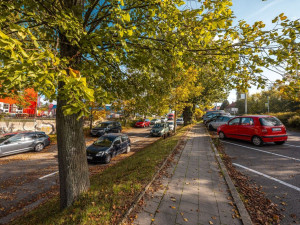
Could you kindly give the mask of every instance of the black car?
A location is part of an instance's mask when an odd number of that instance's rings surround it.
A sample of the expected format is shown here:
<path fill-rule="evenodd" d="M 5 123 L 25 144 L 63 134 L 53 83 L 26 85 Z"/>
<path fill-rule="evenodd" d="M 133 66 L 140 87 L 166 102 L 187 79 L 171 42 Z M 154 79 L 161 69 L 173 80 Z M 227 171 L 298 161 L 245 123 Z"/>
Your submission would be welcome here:
<path fill-rule="evenodd" d="M 101 136 L 107 133 L 120 133 L 122 130 L 121 124 L 119 122 L 111 121 L 106 121 L 108 122 L 103 122 L 99 124 L 91 130 L 91 135 L 94 136 Z"/>
<path fill-rule="evenodd" d="M 44 133 L 46 132 L 42 132 L 38 131 L 37 132 L 33 132 L 13 133 L 4 135 L 0 137 L 0 157 L 3 156 L 19 153 L 24 152 L 31 151 L 33 150 L 37 152 L 41 151 L 44 147 L 50 144 L 50 140 L 49 136 Z"/>
<path fill-rule="evenodd" d="M 87 148 L 86 152 L 87 154 L 87 159 L 88 161 L 109 163 L 113 157 L 117 155 L 122 153 L 126 153 L 130 152 L 130 148 L 131 144 L 129 137 L 125 134 L 117 134 L 109 133 L 111 134 L 106 134 L 100 137 L 100 138 Z"/>

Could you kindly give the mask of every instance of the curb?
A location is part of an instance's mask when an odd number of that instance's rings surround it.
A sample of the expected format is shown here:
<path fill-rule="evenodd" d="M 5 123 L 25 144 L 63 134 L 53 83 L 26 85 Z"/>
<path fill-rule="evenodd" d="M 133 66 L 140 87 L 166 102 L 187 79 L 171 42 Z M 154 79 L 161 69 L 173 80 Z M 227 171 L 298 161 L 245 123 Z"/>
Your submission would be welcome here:
<path fill-rule="evenodd" d="M 126 224 L 127 217 L 129 216 L 131 212 L 135 209 L 138 204 L 138 203 L 144 196 L 146 192 L 152 184 L 159 174 L 160 172 L 164 167 L 168 161 L 175 152 L 175 151 L 180 144 L 181 144 L 181 141 L 180 138 L 178 142 L 172 151 L 169 155 L 163 162 L 163 164 L 162 164 L 154 175 L 150 182 L 148 183 L 144 189 L 137 197 L 134 202 L 130 207 L 127 212 L 123 215 L 123 219 L 118 223 L 118 225 L 122 225 Z M 185 137 L 186 135 L 190 130 L 190 129 L 186 131 L 182 137 Z"/>
<path fill-rule="evenodd" d="M 223 162 L 218 152 L 206 127 L 205 127 L 211 143 L 212 148 L 217 160 L 220 167 L 224 175 L 225 180 L 230 190 L 232 196 L 236 205 L 238 210 L 241 217 L 242 223 L 245 225 L 253 225 L 249 214 L 244 205 L 236 188 L 231 179 Z"/>

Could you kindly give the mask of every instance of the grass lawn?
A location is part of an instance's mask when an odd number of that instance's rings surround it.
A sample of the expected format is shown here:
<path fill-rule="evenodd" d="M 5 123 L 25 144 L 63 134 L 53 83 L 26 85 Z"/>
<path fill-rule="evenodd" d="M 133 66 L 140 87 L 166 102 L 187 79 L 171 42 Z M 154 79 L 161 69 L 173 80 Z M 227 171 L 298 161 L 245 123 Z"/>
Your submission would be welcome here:
<path fill-rule="evenodd" d="M 94 175 L 91 179 L 91 187 L 89 191 L 81 196 L 74 204 L 74 205 L 63 211 L 59 211 L 59 198 L 55 197 L 26 215 L 12 222 L 11 224 L 36 224 L 99 224 L 117 224 L 124 214 L 134 201 L 136 197 L 150 181 L 162 162 L 172 151 L 183 134 L 187 131 L 189 127 L 184 127 L 177 130 L 177 134 L 166 139 L 161 139 L 112 167 L 110 167 L 100 174 Z"/>

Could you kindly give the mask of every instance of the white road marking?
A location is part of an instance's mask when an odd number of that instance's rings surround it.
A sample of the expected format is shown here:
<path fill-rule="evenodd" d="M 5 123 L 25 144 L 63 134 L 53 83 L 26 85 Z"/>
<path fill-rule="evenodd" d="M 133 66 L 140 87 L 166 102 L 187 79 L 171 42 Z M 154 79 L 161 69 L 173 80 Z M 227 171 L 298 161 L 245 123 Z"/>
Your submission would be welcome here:
<path fill-rule="evenodd" d="M 297 161 L 299 161 L 300 163 L 300 159 L 295 158 L 279 154 L 266 151 L 250 147 L 237 144 L 225 141 L 220 141 L 222 142 L 234 145 L 241 147 L 246 148 L 257 151 L 265 153 L 274 155 L 285 158 L 291 159 Z"/>
<path fill-rule="evenodd" d="M 284 145 L 286 145 L 296 147 L 300 148 L 300 146 L 293 145 L 285 143 Z"/>
<path fill-rule="evenodd" d="M 295 190 L 300 192 L 300 188 L 298 187 L 285 182 L 270 176 L 257 171 L 246 167 L 239 164 L 234 163 L 232 164 L 236 166 L 252 172 L 265 177 L 272 180 L 277 182 L 281 184 L 291 188 Z"/>
<path fill-rule="evenodd" d="M 54 175 L 60 171 L 56 171 L 56 172 L 49 174 L 39 178 L 41 181 L 43 179 L 51 176 Z"/>

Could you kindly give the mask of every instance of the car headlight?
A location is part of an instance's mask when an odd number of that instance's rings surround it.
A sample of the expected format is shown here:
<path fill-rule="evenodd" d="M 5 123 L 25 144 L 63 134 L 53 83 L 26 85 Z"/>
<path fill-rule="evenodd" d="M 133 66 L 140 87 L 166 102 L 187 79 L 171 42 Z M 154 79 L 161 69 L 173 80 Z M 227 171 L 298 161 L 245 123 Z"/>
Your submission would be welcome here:
<path fill-rule="evenodd" d="M 98 156 L 102 156 L 106 153 L 102 152 L 99 152 L 95 155 Z"/>

